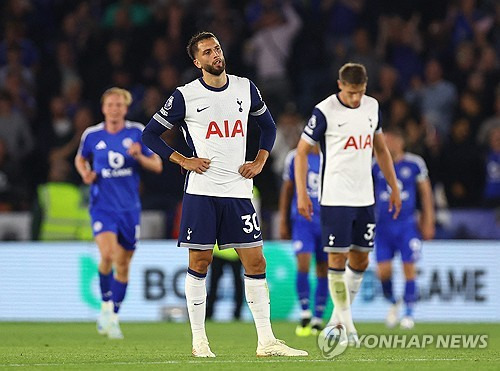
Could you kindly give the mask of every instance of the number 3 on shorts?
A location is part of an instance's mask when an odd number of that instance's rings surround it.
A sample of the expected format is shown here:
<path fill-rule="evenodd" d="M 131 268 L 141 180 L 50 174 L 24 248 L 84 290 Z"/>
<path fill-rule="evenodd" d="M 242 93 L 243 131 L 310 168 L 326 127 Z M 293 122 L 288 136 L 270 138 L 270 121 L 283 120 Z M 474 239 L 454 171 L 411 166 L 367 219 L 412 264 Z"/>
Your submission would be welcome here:
<path fill-rule="evenodd" d="M 365 240 L 369 241 L 373 240 L 375 232 L 374 231 L 376 224 L 372 223 L 369 223 L 365 226 L 367 227 L 367 231 L 364 235 Z"/>
<path fill-rule="evenodd" d="M 258 224 L 257 219 L 257 215 L 258 214 L 254 213 L 251 215 L 249 214 L 241 216 L 242 221 L 243 220 L 246 227 L 243 228 L 243 231 L 248 234 L 253 232 L 253 230 L 260 231 L 260 227 Z"/>

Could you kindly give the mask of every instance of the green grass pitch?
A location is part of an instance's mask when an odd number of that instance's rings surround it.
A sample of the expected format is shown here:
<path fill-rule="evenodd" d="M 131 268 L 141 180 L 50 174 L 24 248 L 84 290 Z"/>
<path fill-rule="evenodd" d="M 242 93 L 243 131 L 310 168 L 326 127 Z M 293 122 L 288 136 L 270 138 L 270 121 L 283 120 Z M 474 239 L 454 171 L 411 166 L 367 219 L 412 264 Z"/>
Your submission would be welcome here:
<path fill-rule="evenodd" d="M 91 370 L 195 369 L 210 370 L 253 370 L 260 368 L 283 370 L 311 369 L 370 370 L 500 370 L 500 324 L 418 324 L 412 332 L 386 329 L 382 324 L 357 324 L 359 334 L 427 334 L 431 335 L 448 334 L 488 334 L 488 346 L 483 349 L 439 349 L 433 344 L 423 349 L 385 349 L 349 348 L 341 355 L 331 360 L 323 359 L 317 346 L 315 337 L 299 338 L 294 335 L 295 324 L 280 322 L 273 323 L 275 334 L 292 346 L 307 350 L 311 355 L 306 358 L 259 358 L 255 357 L 256 343 L 256 333 L 252 323 L 207 323 L 207 331 L 212 349 L 218 357 L 214 359 L 196 359 L 191 356 L 189 324 L 163 323 L 122 323 L 125 340 L 110 340 L 97 334 L 94 323 L 0 323 L 0 369 Z"/>

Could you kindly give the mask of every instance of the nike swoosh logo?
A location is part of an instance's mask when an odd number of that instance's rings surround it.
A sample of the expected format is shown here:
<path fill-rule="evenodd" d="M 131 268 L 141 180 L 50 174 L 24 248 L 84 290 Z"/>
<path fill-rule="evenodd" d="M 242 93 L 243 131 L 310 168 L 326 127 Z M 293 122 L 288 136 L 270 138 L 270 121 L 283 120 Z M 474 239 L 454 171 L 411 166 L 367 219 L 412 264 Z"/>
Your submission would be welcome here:
<path fill-rule="evenodd" d="M 345 122 L 341 124 L 338 124 L 338 127 L 341 127 L 347 124 L 349 122 Z"/>
<path fill-rule="evenodd" d="M 209 108 L 211 106 L 206 106 L 208 107 L 201 108 L 197 108 L 197 111 L 198 113 L 205 110 Z"/>
<path fill-rule="evenodd" d="M 261 236 L 261 233 L 260 233 L 256 235 L 255 234 L 253 235 L 254 239 L 256 239 Z"/>
<path fill-rule="evenodd" d="M 192 303 L 196 306 L 198 306 L 203 304 L 205 302 L 200 302 L 202 303 Z"/>

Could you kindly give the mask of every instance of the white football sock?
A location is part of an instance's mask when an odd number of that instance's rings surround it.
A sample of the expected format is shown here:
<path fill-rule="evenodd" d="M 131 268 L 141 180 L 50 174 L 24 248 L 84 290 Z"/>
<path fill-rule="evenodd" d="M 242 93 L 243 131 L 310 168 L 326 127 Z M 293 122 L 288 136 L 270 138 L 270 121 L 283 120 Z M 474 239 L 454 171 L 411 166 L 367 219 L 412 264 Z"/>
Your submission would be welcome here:
<path fill-rule="evenodd" d="M 270 317 L 270 305 L 269 292 L 266 279 L 255 279 L 245 276 L 245 293 L 246 299 L 254 320 L 257 332 L 258 342 L 263 345 L 267 344 L 275 339 L 271 326 Z"/>
<path fill-rule="evenodd" d="M 185 292 L 187 305 L 193 340 L 193 344 L 196 342 L 207 339 L 205 328 L 206 300 L 207 295 L 205 282 L 207 278 L 202 278 L 196 277 L 188 273 L 186 276 L 185 285 Z"/>
<path fill-rule="evenodd" d="M 349 292 L 350 304 L 352 304 L 356 296 L 359 291 L 363 278 L 364 272 L 359 272 L 353 271 L 347 264 L 346 268 L 345 277 L 347 285 Z M 329 322 L 331 324 L 337 324 L 339 321 L 338 315 L 336 306 L 334 309 Z"/>
<path fill-rule="evenodd" d="M 348 333 L 356 331 L 352 318 L 350 302 L 349 291 L 347 285 L 344 271 L 334 271 L 330 269 L 328 272 L 328 281 L 330 294 L 336 311 L 331 315 L 333 320 L 335 314 L 339 322 L 345 326 Z"/>
<path fill-rule="evenodd" d="M 364 272 L 359 272 L 352 270 L 347 264 L 346 268 L 345 275 L 347 286 L 349 290 L 350 298 L 350 303 L 352 304 L 354 300 L 354 299 L 359 291 L 362 281 Z"/>

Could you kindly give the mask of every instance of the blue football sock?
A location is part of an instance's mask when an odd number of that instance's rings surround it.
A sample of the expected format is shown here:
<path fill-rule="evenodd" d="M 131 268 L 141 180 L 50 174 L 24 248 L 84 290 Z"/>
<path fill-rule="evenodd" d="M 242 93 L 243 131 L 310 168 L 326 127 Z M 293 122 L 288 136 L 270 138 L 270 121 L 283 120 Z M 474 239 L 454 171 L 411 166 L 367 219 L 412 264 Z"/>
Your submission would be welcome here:
<path fill-rule="evenodd" d="M 309 308 L 310 286 L 309 288 L 308 272 L 302 272 L 298 271 L 297 273 L 297 277 L 296 288 L 298 296 L 302 310 L 308 310 Z"/>
<path fill-rule="evenodd" d="M 99 272 L 99 278 L 102 300 L 106 302 L 112 299 L 111 283 L 113 278 L 113 271 L 109 272 L 111 273 L 105 274 Z"/>
<path fill-rule="evenodd" d="M 127 285 L 126 281 L 125 283 L 119 281 L 114 278 L 113 279 L 111 285 L 113 304 L 114 302 L 114 313 L 118 313 L 120 307 L 122 302 L 124 299 L 126 291 Z"/>
<path fill-rule="evenodd" d="M 328 277 L 317 277 L 317 284 L 315 296 L 315 307 L 314 316 L 318 318 L 322 318 L 325 308 L 328 295 Z"/>
<path fill-rule="evenodd" d="M 405 285 L 404 300 L 406 307 L 406 311 L 405 315 L 410 317 L 413 316 L 413 312 L 414 306 L 416 299 L 416 284 L 414 280 L 408 280 Z"/>
<path fill-rule="evenodd" d="M 384 297 L 388 300 L 393 304 L 397 303 L 396 302 L 396 300 L 394 297 L 392 283 L 392 279 L 389 279 L 381 282 L 382 284 L 383 293 Z"/>

